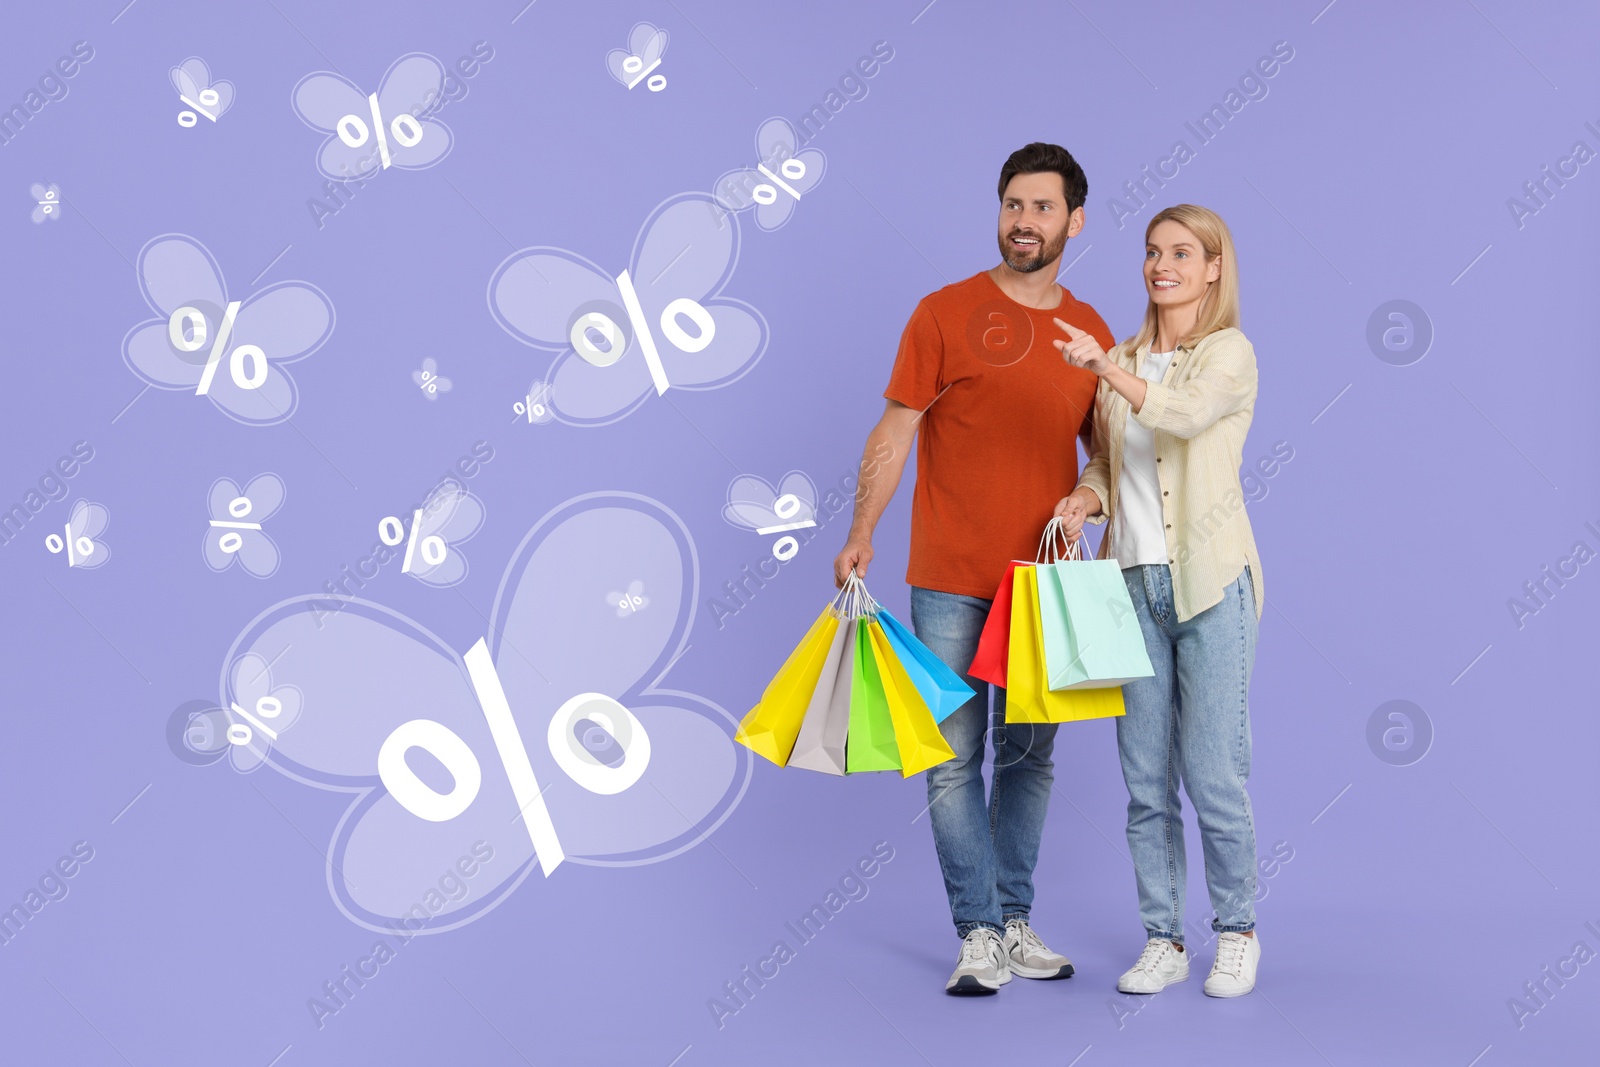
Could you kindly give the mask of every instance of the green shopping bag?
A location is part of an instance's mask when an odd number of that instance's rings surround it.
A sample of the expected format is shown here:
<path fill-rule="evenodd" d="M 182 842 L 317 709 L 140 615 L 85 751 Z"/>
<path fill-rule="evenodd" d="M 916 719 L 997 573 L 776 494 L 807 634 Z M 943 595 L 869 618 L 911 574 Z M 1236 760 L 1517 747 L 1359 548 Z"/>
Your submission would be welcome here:
<path fill-rule="evenodd" d="M 1117 560 L 1083 559 L 1082 538 L 1071 547 L 1074 557 L 1036 566 L 1046 672 L 1050 691 L 1112 687 L 1155 674 L 1145 646 L 1144 637 Z"/>
<path fill-rule="evenodd" d="M 846 771 L 899 770 L 901 762 L 883 681 L 879 674 L 873 654 L 868 619 L 856 619 L 855 663 L 852 678 L 850 712 L 846 748 Z"/>

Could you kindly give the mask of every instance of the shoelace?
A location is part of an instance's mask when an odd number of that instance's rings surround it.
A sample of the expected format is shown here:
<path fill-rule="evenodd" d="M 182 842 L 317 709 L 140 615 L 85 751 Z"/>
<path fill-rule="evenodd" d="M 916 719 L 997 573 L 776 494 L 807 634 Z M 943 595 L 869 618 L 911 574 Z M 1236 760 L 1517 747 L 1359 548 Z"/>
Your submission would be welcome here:
<path fill-rule="evenodd" d="M 988 961 L 993 956 L 993 941 L 995 937 L 994 933 L 986 928 L 981 928 L 963 940 L 961 964 L 980 963 Z"/>
<path fill-rule="evenodd" d="M 1027 922 L 1012 922 L 1007 928 L 1017 932 L 1018 939 L 1023 949 L 1024 955 L 1036 953 L 1043 955 L 1046 950 L 1041 938 L 1033 931 Z"/>
<path fill-rule="evenodd" d="M 1154 972 L 1159 963 L 1169 951 L 1175 951 L 1167 941 L 1156 939 L 1149 940 L 1134 966 L 1135 970 Z"/>
<path fill-rule="evenodd" d="M 1241 935 L 1220 938 L 1214 967 L 1215 971 L 1243 978 L 1243 963 L 1246 952 L 1245 938 Z"/>

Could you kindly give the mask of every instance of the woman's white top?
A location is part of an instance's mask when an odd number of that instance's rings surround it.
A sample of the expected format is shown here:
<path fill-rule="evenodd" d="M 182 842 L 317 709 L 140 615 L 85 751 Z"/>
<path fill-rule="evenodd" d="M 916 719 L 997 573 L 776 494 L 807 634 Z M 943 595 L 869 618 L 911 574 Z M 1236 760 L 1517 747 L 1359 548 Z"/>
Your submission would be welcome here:
<path fill-rule="evenodd" d="M 1111 555 L 1122 568 L 1143 564 L 1169 564 L 1153 432 L 1133 418 L 1130 405 L 1124 431 L 1122 464 L 1118 484 L 1118 512 L 1112 524 Z M 1159 382 L 1165 374 L 1176 350 L 1162 353 L 1149 352 L 1137 375 L 1147 381 Z"/>

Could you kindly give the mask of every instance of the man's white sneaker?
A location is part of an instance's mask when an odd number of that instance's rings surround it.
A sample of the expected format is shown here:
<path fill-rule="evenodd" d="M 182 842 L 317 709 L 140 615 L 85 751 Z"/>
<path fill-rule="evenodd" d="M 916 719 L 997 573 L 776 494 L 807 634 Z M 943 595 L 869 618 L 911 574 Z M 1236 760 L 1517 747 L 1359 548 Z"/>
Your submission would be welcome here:
<path fill-rule="evenodd" d="M 1159 992 L 1169 985 L 1187 980 L 1189 976 L 1189 964 L 1186 952 L 1179 951 L 1172 941 L 1160 938 L 1149 939 L 1136 964 L 1119 978 L 1117 987 L 1120 992 L 1134 994 L 1150 994 Z"/>
<path fill-rule="evenodd" d="M 1225 932 L 1218 935 L 1217 953 L 1212 969 L 1204 984 L 1204 993 L 1214 997 L 1238 997 L 1249 993 L 1254 989 L 1260 952 L 1259 936 L 1247 936 L 1241 933 Z"/>
<path fill-rule="evenodd" d="M 1001 937 L 990 927 L 976 927 L 965 937 L 957 967 L 945 986 L 948 994 L 994 994 L 1000 986 L 1010 981 L 1011 976 L 1008 959 Z"/>
<path fill-rule="evenodd" d="M 1072 977 L 1075 968 L 1067 957 L 1048 948 L 1024 919 L 1007 920 L 1004 945 L 1012 974 L 1031 979 L 1051 979 Z"/>

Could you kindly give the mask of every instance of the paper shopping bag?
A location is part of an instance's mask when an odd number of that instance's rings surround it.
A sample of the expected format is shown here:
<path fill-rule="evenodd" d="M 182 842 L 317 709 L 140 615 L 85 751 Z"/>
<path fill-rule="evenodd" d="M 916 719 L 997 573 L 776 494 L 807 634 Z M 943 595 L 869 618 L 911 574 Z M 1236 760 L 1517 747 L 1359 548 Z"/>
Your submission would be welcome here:
<path fill-rule="evenodd" d="M 781 767 L 786 765 L 840 621 L 830 604 L 818 618 L 766 688 L 759 703 L 743 718 L 735 739 Z"/>
<path fill-rule="evenodd" d="M 969 675 L 1003 687 L 1007 686 L 1007 666 L 1013 595 L 1013 575 L 1017 567 L 1032 567 L 1033 563 L 1025 561 L 1011 561 L 997 590 L 983 628 L 976 653 L 967 671 Z"/>
<path fill-rule="evenodd" d="M 866 631 L 867 619 L 858 619 L 853 624 L 856 628 L 853 678 L 846 752 L 846 772 L 900 769 L 900 758 L 884 685 L 877 667 L 870 638 Z"/>
<path fill-rule="evenodd" d="M 849 725 L 857 628 L 852 620 L 845 620 L 839 625 L 804 717 L 788 765 L 838 775 L 846 774 L 846 742 Z"/>
<path fill-rule="evenodd" d="M 1115 560 L 1080 559 L 1039 565 L 1037 577 L 1048 688 L 1054 690 L 1113 687 L 1154 674 L 1140 626 L 1119 565 Z"/>
<path fill-rule="evenodd" d="M 975 695 L 975 691 L 892 614 L 880 606 L 877 612 L 877 619 L 906 672 L 932 713 L 935 723 L 941 722 Z"/>
<path fill-rule="evenodd" d="M 923 699 L 894 651 L 880 622 L 865 619 L 864 633 L 871 639 L 873 657 L 882 679 L 903 775 L 907 777 L 954 757 L 953 751 L 943 737 L 929 707 Z"/>
<path fill-rule="evenodd" d="M 1011 683 L 1006 691 L 1006 722 L 1056 723 L 1122 715 L 1126 712 L 1120 687 L 1071 690 L 1055 692 L 1048 689 L 1042 648 L 1037 567 L 1018 567 L 1014 575 L 1013 605 L 1008 652 L 1008 677 Z"/>

